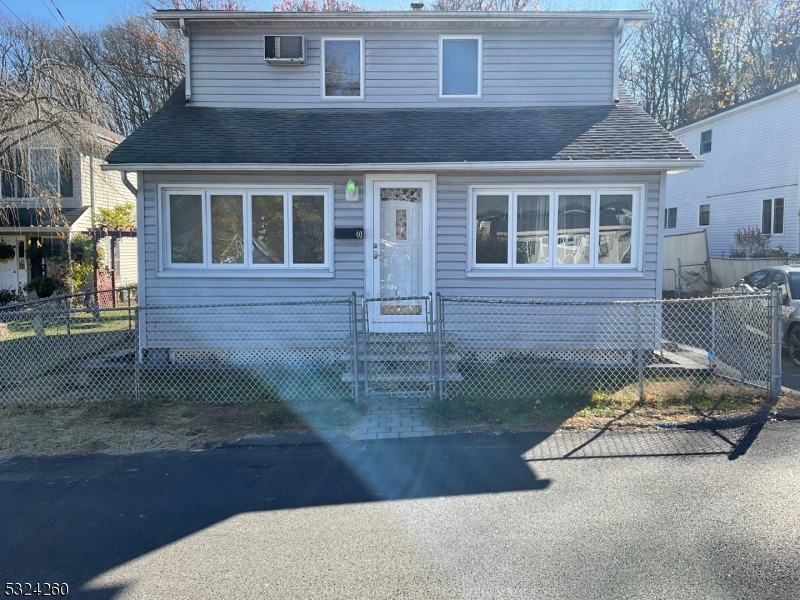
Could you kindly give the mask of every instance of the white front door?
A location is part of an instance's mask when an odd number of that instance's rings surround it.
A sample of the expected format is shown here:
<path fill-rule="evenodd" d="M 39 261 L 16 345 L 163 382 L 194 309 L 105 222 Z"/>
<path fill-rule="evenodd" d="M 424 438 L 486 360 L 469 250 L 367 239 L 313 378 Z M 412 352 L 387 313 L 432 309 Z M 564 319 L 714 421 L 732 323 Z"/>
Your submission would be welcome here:
<path fill-rule="evenodd" d="M 15 257 L 5 262 L 0 261 L 0 289 L 17 291 L 20 285 L 24 286 L 27 282 L 25 258 L 19 258 L 19 242 L 25 239 L 10 235 L 6 235 L 0 234 L 0 240 L 6 243 L 14 246 L 17 252 Z"/>
<path fill-rule="evenodd" d="M 418 297 L 428 296 L 432 291 L 431 232 L 431 213 L 433 186 L 433 176 L 400 177 L 396 176 L 378 177 L 367 177 L 366 204 L 367 242 L 366 251 L 366 298 L 382 298 L 380 302 L 368 302 L 370 326 L 373 331 L 413 332 L 426 330 L 426 303 Z"/>

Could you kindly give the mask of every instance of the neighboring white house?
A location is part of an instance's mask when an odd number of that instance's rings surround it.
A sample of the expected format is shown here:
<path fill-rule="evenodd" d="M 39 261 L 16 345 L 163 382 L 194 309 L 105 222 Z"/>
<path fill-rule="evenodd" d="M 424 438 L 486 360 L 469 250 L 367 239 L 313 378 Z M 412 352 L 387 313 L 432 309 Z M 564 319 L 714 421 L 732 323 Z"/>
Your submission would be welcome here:
<path fill-rule="evenodd" d="M 771 234 L 771 245 L 792 253 L 800 252 L 800 234 L 798 226 L 798 180 L 800 176 L 800 83 L 778 89 L 769 94 L 712 114 L 694 123 L 675 129 L 672 133 L 690 150 L 706 162 L 702 169 L 669 175 L 666 207 L 662 216 L 665 235 L 686 233 L 706 229 L 709 255 L 716 258 L 728 256 L 737 230 L 751 226 L 758 226 L 763 233 Z"/>
<path fill-rule="evenodd" d="M 22 148 L 14 148 L 5 159 L 0 192 L 0 241 L 15 247 L 16 255 L 12 260 L 0 263 L 0 289 L 17 291 L 31 279 L 43 275 L 55 276 L 60 262 L 67 258 L 70 238 L 74 233 L 86 233 L 92 228 L 92 212 L 120 204 L 135 203 L 135 195 L 123 183 L 118 174 L 103 172 L 100 167 L 104 157 L 52 147 L 52 142 L 37 147 L 35 140 Z M 104 265 L 117 271 L 117 281 L 121 284 L 137 283 L 133 271 L 137 263 L 136 244 L 128 240 L 116 240 L 115 265 Z M 97 129 L 97 135 L 107 152 L 125 138 L 109 131 Z M 44 200 L 32 194 L 31 189 L 50 189 L 57 203 L 51 198 Z M 109 239 L 104 237 L 105 259 L 109 260 L 111 256 Z"/>
<path fill-rule="evenodd" d="M 386 298 L 441 294 L 545 300 L 644 299 L 661 297 L 661 232 L 667 171 L 692 169 L 703 164 L 618 88 L 619 38 L 624 26 L 639 26 L 654 16 L 646 11 L 461 13 L 428 11 L 335 13 L 196 11 L 158 11 L 154 18 L 185 35 L 186 80 L 163 108 L 110 153 L 103 168 L 137 174 L 140 243 L 139 302 L 147 308 L 186 303 L 254 302 L 286 298 L 359 296 Z M 371 317 L 371 331 L 425 331 L 425 314 L 415 302 L 385 300 Z M 149 311 L 143 315 L 140 343 L 147 348 L 206 343 L 201 321 L 176 342 Z"/>

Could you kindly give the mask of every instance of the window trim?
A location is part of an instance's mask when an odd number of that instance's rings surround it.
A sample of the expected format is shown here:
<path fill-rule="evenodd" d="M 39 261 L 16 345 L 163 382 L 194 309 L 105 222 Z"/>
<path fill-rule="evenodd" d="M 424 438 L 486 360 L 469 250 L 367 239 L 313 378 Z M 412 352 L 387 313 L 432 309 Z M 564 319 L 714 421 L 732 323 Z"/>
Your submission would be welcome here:
<path fill-rule="evenodd" d="M 710 203 L 706 203 L 698 205 L 698 227 L 706 227 L 710 226 Z M 708 223 L 704 224 L 701 221 L 701 216 L 703 212 L 703 207 L 708 207 Z M 677 218 L 676 220 L 676 226 L 677 224 Z"/>
<path fill-rule="evenodd" d="M 467 261 L 467 276 L 523 276 L 577 272 L 643 272 L 643 243 L 646 190 L 644 185 L 622 185 L 575 185 L 559 187 L 501 185 L 497 186 L 473 185 L 468 186 Z M 517 203 L 516 198 L 520 195 L 548 195 L 550 199 L 549 219 L 549 240 L 557 239 L 558 222 L 557 213 L 558 195 L 591 195 L 592 227 L 590 233 L 590 263 L 576 265 L 556 263 L 557 244 L 549 243 L 547 264 L 516 264 L 516 243 Z M 633 194 L 633 207 L 631 241 L 631 264 L 599 264 L 599 199 L 601 195 L 612 195 L 616 194 Z M 477 195 L 502 195 L 509 195 L 509 220 L 508 261 L 504 264 L 477 264 L 476 259 L 476 233 Z"/>
<path fill-rule="evenodd" d="M 313 278 L 334 276 L 334 186 L 293 184 L 284 185 L 210 184 L 159 184 L 157 188 L 158 208 L 158 277 L 258 277 Z M 243 209 L 245 254 L 243 264 L 212 263 L 210 195 L 239 195 L 243 196 Z M 291 255 L 292 233 L 291 197 L 299 195 L 322 195 L 324 199 L 324 262 L 320 264 L 293 264 Z M 203 263 L 171 263 L 171 249 L 170 212 L 168 208 L 169 195 L 199 194 L 202 200 L 203 238 Z M 283 195 L 284 262 L 280 264 L 253 264 L 252 259 L 252 208 L 251 199 L 253 195 Z"/>
<path fill-rule="evenodd" d="M 482 88 L 483 66 L 483 35 L 439 35 L 438 95 L 440 100 L 459 99 L 478 99 L 482 98 L 483 86 Z M 472 95 L 460 94 L 443 94 L 442 86 L 443 82 L 443 50 L 444 40 L 451 40 L 466 39 L 478 40 L 477 83 L 477 94 Z"/>
<path fill-rule="evenodd" d="M 40 150 L 51 150 L 55 152 L 57 173 L 56 174 L 56 193 L 59 198 L 61 197 L 61 168 L 60 153 L 59 148 L 47 146 L 33 146 L 27 148 L 26 154 L 28 163 L 27 168 L 28 184 L 31 194 L 33 194 L 34 190 L 33 187 L 34 183 L 32 170 L 33 162 L 31 158 L 31 151 Z M 34 198 L 40 197 L 38 196 L 39 195 L 31 195 L 27 197 Z"/>
<path fill-rule="evenodd" d="M 713 128 L 711 128 L 700 132 L 700 138 L 699 155 L 707 154 L 711 152 L 713 148 Z M 704 150 L 704 145 L 703 134 L 709 133 L 709 138 L 707 141 L 709 147 L 708 150 Z"/>
<path fill-rule="evenodd" d="M 320 67 L 321 89 L 321 99 L 327 101 L 359 101 L 365 99 L 365 40 L 364 36 L 324 36 L 320 38 Z M 360 96 L 326 96 L 325 91 L 325 45 L 327 41 L 358 41 L 360 45 Z"/>
<path fill-rule="evenodd" d="M 664 212 L 664 230 L 673 230 L 677 229 L 677 221 L 678 207 L 665 207 Z M 670 210 L 675 210 L 675 227 L 669 227 L 669 220 L 668 215 Z"/>

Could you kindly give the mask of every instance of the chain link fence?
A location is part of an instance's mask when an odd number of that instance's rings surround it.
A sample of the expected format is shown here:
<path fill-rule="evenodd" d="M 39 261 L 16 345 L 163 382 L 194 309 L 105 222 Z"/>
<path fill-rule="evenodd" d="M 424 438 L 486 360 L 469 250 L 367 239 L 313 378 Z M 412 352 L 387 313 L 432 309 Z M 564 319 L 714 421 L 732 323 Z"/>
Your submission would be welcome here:
<path fill-rule="evenodd" d="M 22 310 L 0 311 L 0 405 L 65 404 L 112 399 L 169 399 L 189 402 L 290 401 L 298 397 L 351 398 L 353 380 L 343 376 L 352 371 L 353 309 L 355 297 L 347 299 L 206 305 L 180 305 L 107 309 L 94 305 L 88 308 L 55 308 L 41 303 Z"/>
<path fill-rule="evenodd" d="M 538 401 L 580 398 L 593 407 L 651 406 L 657 409 L 690 403 L 696 412 L 709 414 L 751 412 L 780 391 L 780 305 L 772 295 L 729 295 L 687 300 L 599 302 L 539 302 L 481 298 L 432 297 L 360 299 L 354 294 L 347 298 L 280 301 L 248 304 L 82 307 L 41 304 L 0 311 L 0 405 L 68 404 L 113 399 L 161 399 L 214 403 L 287 400 L 312 397 L 357 401 L 372 394 L 482 399 L 499 403 L 522 399 Z"/>
<path fill-rule="evenodd" d="M 514 400 L 583 400 L 588 407 L 622 409 L 646 406 L 668 415 L 673 407 L 688 407 L 697 415 L 729 417 L 761 410 L 768 400 L 780 393 L 780 311 L 770 294 L 717 296 L 703 299 L 615 302 L 540 302 L 470 298 L 441 298 L 439 302 L 445 352 L 459 354 L 458 363 L 446 363 L 448 379 L 458 379 L 458 384 L 446 383 L 449 398 L 492 398 L 499 402 Z"/>

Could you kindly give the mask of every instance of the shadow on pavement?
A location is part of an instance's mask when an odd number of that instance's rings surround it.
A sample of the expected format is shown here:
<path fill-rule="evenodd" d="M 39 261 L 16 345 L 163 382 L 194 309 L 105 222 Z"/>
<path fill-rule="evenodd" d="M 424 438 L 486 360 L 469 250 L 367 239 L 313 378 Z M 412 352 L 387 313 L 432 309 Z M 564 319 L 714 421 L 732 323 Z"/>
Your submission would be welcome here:
<path fill-rule="evenodd" d="M 557 433 L 525 453 L 524 458 L 529 461 L 543 461 L 579 459 L 684 456 L 723 455 L 733 460 L 745 454 L 757 437 L 764 425 L 764 421 L 734 427 L 716 428 L 706 425 L 700 428 L 674 428 L 655 432 L 651 430 L 617 432 L 609 431 L 605 428 L 597 431 L 569 431 Z"/>
<path fill-rule="evenodd" d="M 70 597 L 113 598 L 120 589 L 81 591 L 82 585 L 102 573 L 240 513 L 389 500 L 546 489 L 550 481 L 537 478 L 521 455 L 544 441 L 550 434 L 516 434 L 499 436 L 461 435 L 328 446 L 322 443 L 304 445 L 189 452 L 162 452 L 123 456 L 99 455 L 12 459 L 0 464 L 0 569 L 4 581 L 41 581 L 69 583 Z"/>

